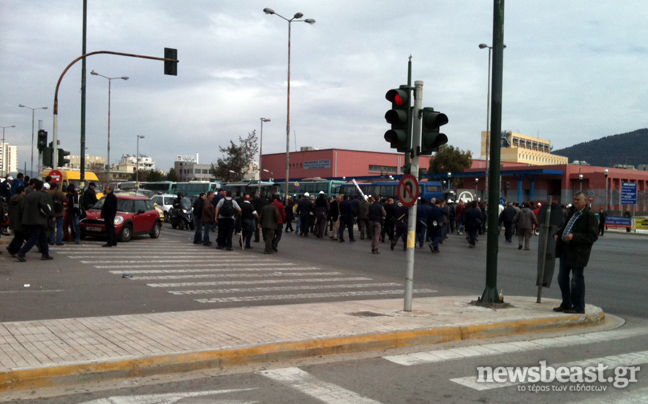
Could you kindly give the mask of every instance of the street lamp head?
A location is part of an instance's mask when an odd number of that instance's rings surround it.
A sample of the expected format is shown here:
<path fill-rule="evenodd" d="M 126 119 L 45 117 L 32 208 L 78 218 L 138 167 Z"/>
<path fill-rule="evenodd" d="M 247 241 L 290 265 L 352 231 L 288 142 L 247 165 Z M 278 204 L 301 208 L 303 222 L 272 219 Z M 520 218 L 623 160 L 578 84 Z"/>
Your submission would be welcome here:
<path fill-rule="evenodd" d="M 313 19 L 306 19 L 303 21 L 311 25 L 315 23 L 316 21 Z"/>
<path fill-rule="evenodd" d="M 483 44 L 479 44 L 479 48 L 482 49 L 487 48 L 488 46 L 487 44 L 481 43 Z"/>
<path fill-rule="evenodd" d="M 24 108 L 25 106 L 26 105 L 20 104 L 19 103 L 19 107 Z"/>
<path fill-rule="evenodd" d="M 126 80 L 130 79 L 128 78 L 130 77 L 124 76 L 122 77 L 121 78 L 121 79 Z"/>
<path fill-rule="evenodd" d="M 606 169 L 604 171 L 605 176 L 607 177 L 609 173 L 609 171 L 610 170 Z"/>
<path fill-rule="evenodd" d="M 260 119 L 264 122 L 269 122 L 272 120 L 268 118 L 262 118 Z"/>
<path fill-rule="evenodd" d="M 93 70 L 91 71 L 91 75 L 100 75 L 98 73 Z"/>
<path fill-rule="evenodd" d="M 269 14 L 275 14 L 274 10 L 273 10 L 269 8 L 264 8 L 263 11 L 264 13 Z"/>
<path fill-rule="evenodd" d="M 295 16 L 292 18 L 296 19 L 299 19 L 303 17 L 303 13 L 299 12 L 293 15 Z"/>

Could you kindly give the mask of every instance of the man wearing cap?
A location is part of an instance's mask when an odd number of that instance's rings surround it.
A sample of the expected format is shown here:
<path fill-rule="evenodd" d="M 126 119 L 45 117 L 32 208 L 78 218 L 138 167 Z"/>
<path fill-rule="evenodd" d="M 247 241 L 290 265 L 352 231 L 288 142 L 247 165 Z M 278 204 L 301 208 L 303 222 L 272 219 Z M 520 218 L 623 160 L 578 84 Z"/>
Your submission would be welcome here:
<path fill-rule="evenodd" d="M 557 279 L 560 287 L 562 298 L 561 304 L 552 310 L 559 312 L 570 313 L 585 313 L 585 293 L 584 268 L 587 266 L 593 244 L 598 238 L 598 225 L 595 214 L 588 206 L 585 192 L 577 192 L 574 197 L 574 207 L 565 223 L 558 230 L 554 236 L 556 242 L 556 256 L 560 258 L 560 267 Z"/>
<path fill-rule="evenodd" d="M 323 238 L 325 229 L 327 222 L 327 215 L 330 208 L 330 205 L 326 198 L 325 192 L 320 191 L 318 196 L 315 202 L 314 208 L 314 212 L 316 217 L 316 236 L 319 238 Z"/>
<path fill-rule="evenodd" d="M 297 213 L 300 217 L 300 236 L 307 237 L 309 232 L 310 222 L 310 215 L 313 210 L 313 205 L 310 200 L 310 194 L 306 191 L 297 205 Z"/>
<path fill-rule="evenodd" d="M 90 182 L 88 187 L 85 191 L 83 195 L 83 206 L 85 210 L 87 210 L 91 208 L 97 201 L 96 193 L 95 189 L 96 185 L 94 182 Z"/>
<path fill-rule="evenodd" d="M 401 237 L 403 241 L 403 250 L 405 251 L 407 247 L 408 222 L 409 208 L 403 206 L 401 202 L 399 201 L 395 210 L 395 234 L 392 240 L 390 248 L 393 250 L 397 243 Z"/>

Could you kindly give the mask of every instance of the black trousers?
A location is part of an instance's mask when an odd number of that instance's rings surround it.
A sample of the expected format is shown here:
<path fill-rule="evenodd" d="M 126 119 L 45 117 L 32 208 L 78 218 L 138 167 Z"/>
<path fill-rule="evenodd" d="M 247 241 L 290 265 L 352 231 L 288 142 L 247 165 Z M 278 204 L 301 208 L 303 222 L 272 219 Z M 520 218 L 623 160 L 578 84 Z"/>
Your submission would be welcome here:
<path fill-rule="evenodd" d="M 107 244 L 114 246 L 118 245 L 117 244 L 116 237 L 116 232 L 114 224 L 114 221 L 115 217 L 106 217 L 104 218 L 107 236 Z"/>
<path fill-rule="evenodd" d="M 233 218 L 218 218 L 218 236 L 217 243 L 219 247 L 224 247 L 228 249 L 232 249 L 232 237 L 234 229 L 235 222 Z"/>

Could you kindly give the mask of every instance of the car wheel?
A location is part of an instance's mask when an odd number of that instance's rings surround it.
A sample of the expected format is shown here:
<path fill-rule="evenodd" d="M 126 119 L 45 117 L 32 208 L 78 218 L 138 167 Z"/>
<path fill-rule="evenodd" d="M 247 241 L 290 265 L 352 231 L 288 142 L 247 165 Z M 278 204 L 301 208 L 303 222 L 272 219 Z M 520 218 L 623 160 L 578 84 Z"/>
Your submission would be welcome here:
<path fill-rule="evenodd" d="M 159 222 L 155 222 L 155 223 L 152 230 L 149 234 L 151 238 L 157 238 L 160 236 L 161 228 L 161 223 Z"/>
<path fill-rule="evenodd" d="M 130 225 L 125 225 L 122 229 L 122 230 L 119 236 L 119 241 L 122 242 L 129 242 L 132 236 L 132 229 Z"/>

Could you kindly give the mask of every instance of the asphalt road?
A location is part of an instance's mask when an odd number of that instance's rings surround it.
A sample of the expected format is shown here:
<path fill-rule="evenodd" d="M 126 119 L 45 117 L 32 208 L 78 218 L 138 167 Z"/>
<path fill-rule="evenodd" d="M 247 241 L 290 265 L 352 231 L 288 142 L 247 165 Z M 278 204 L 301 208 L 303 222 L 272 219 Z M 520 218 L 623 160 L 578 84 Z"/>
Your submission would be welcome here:
<path fill-rule="evenodd" d="M 80 246 L 72 244 L 52 248 L 54 261 L 40 261 L 36 250 L 28 255 L 28 262 L 23 264 L 3 253 L 0 260 L 0 321 L 12 321 L 210 309 L 216 308 L 386 298 L 403 299 L 403 283 L 405 268 L 405 253 L 398 247 L 392 252 L 388 243 L 382 244 L 380 255 L 373 255 L 368 240 L 341 243 L 330 240 L 284 234 L 277 255 L 262 255 L 262 243 L 253 243 L 253 250 L 227 252 L 191 244 L 192 232 L 172 229 L 166 224 L 159 240 L 144 236 L 110 249 L 100 247 L 101 240 L 87 240 Z M 590 263 L 585 272 L 587 289 L 586 301 L 601 307 L 608 313 L 646 318 L 647 314 L 639 303 L 648 291 L 643 271 L 648 257 L 647 236 L 608 232 L 594 246 Z M 469 248 L 463 236 L 451 235 L 441 247 L 441 253 L 432 255 L 427 247 L 416 251 L 414 309 L 417 296 L 464 295 L 480 296 L 485 288 L 486 258 L 485 235 L 474 250 Z M 498 267 L 498 287 L 506 295 L 536 296 L 535 278 L 537 257 L 537 243 L 535 238 L 531 251 L 517 250 L 517 243 L 506 243 L 500 238 Z M 545 297 L 559 298 L 560 292 L 554 276 L 553 284 L 542 292 Z"/>

